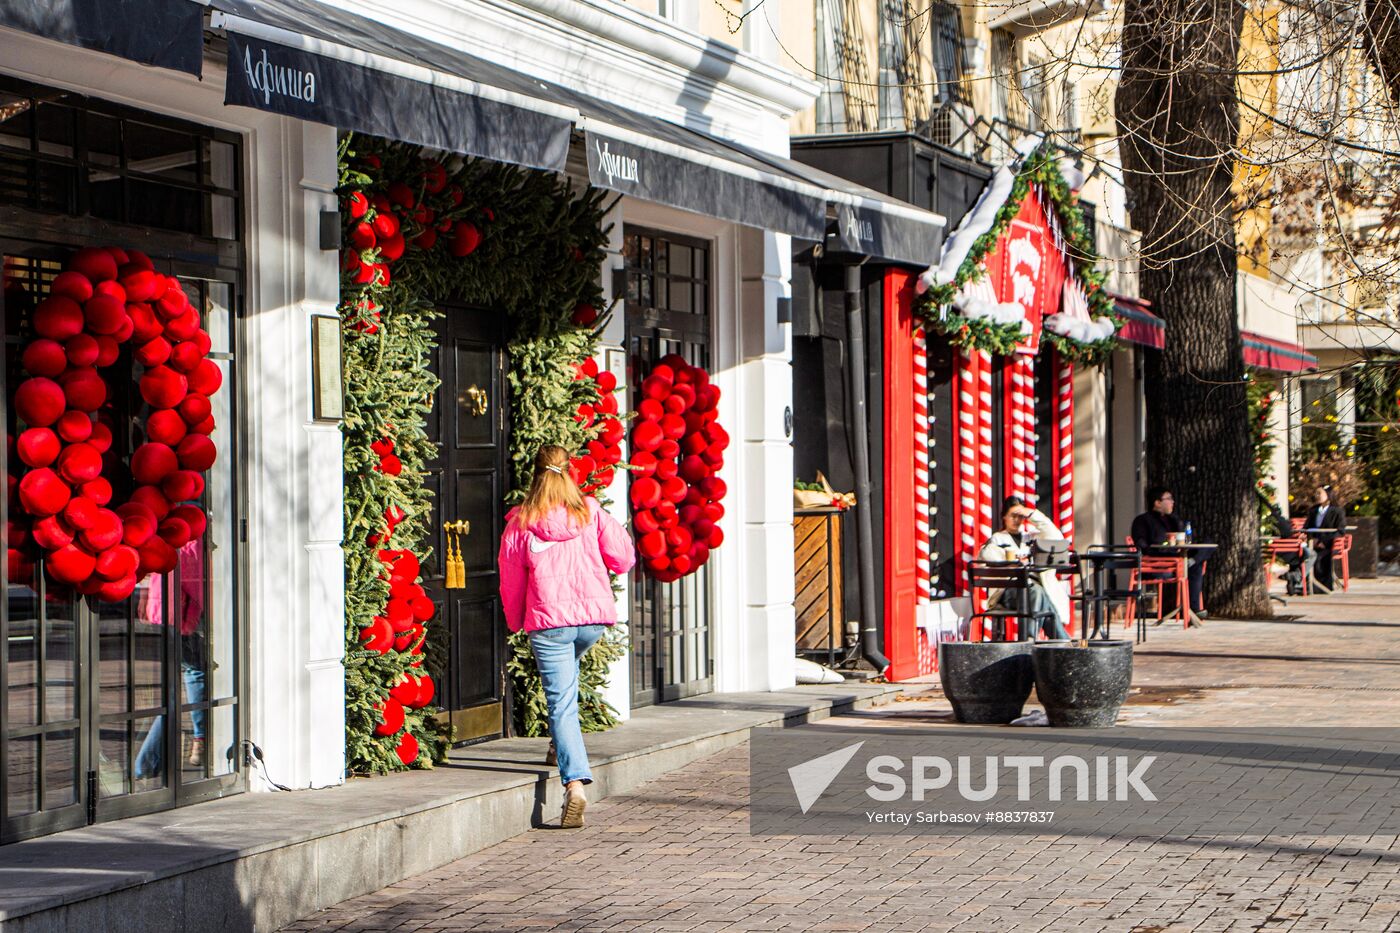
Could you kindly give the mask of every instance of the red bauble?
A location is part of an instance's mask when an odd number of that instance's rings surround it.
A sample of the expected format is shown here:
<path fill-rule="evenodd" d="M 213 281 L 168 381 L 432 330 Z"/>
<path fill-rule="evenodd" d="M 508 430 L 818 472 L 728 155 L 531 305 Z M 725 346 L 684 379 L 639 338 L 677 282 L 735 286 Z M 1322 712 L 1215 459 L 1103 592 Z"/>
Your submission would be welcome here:
<path fill-rule="evenodd" d="M 96 338 L 86 333 L 79 333 L 69 338 L 64 342 L 63 347 L 67 362 L 74 367 L 91 367 L 97 363 L 100 353 L 99 345 Z M 54 342 L 45 340 L 41 343 L 52 343 Z"/>
<path fill-rule="evenodd" d="M 419 679 L 419 689 L 418 694 L 411 706 L 416 709 L 424 707 L 431 703 L 435 695 L 435 684 L 430 674 L 425 673 Z"/>
<path fill-rule="evenodd" d="M 661 441 L 655 449 L 658 459 L 670 459 L 674 460 L 679 454 L 679 445 L 676 440 L 667 438 Z"/>
<path fill-rule="evenodd" d="M 79 272 L 71 271 L 67 271 L 57 274 L 50 286 L 50 294 L 67 298 L 80 304 L 87 301 L 94 294 L 92 280 Z"/>
<path fill-rule="evenodd" d="M 660 530 L 642 535 L 637 542 L 638 553 L 643 557 L 649 559 L 654 559 L 664 554 L 666 549 L 665 539 Z"/>
<path fill-rule="evenodd" d="M 192 539 L 191 528 L 182 520 L 172 515 L 166 517 L 158 526 L 157 534 L 168 544 L 172 547 L 178 549 L 182 547 Z"/>
<path fill-rule="evenodd" d="M 410 732 L 405 731 L 399 740 L 395 748 L 395 753 L 403 765 L 410 766 L 416 761 L 420 753 L 420 747 L 417 738 Z"/>
<path fill-rule="evenodd" d="M 116 545 L 101 552 L 97 557 L 95 563 L 95 570 L 98 575 L 109 581 L 119 580 L 125 577 L 134 575 L 139 565 L 139 555 L 135 548 L 124 545 Z"/>
<path fill-rule="evenodd" d="M 53 515 L 39 520 L 35 522 L 30 532 L 35 543 L 49 551 L 57 550 L 72 543 L 75 533 L 74 528 L 59 516 Z"/>
<path fill-rule="evenodd" d="M 27 346 L 22 353 L 21 362 L 25 370 L 34 376 L 57 377 L 65 370 L 69 362 L 65 345 L 50 339 L 42 338 L 34 341 Z"/>
<path fill-rule="evenodd" d="M 19 492 L 20 502 L 24 510 L 35 516 L 47 516 L 55 514 L 62 510 L 71 497 L 71 489 L 53 470 L 46 468 L 39 468 L 26 473 L 19 483 Z"/>
<path fill-rule="evenodd" d="M 630 458 L 631 465 L 636 468 L 636 475 L 639 477 L 649 476 L 654 474 L 658 462 L 654 455 L 648 452 L 634 452 Z"/>
<path fill-rule="evenodd" d="M 481 240 L 480 231 L 470 222 L 460 221 L 453 225 L 449 249 L 452 255 L 457 258 L 466 257 L 476 250 Z"/>
<path fill-rule="evenodd" d="M 694 485 L 711 475 L 710 467 L 701 457 L 692 455 L 686 457 L 681 465 L 680 472 L 683 479 L 688 483 Z"/>
<path fill-rule="evenodd" d="M 673 393 L 662 400 L 663 408 L 667 414 L 674 415 L 681 415 L 688 407 L 683 397 L 678 394 Z"/>
<path fill-rule="evenodd" d="M 660 530 L 660 525 L 654 513 L 648 509 L 634 511 L 632 518 L 633 530 L 640 535 L 646 535 Z"/>
<path fill-rule="evenodd" d="M 152 300 L 156 295 L 157 288 L 164 292 L 165 285 L 154 272 L 148 269 L 136 268 L 122 269 L 121 283 L 126 293 L 128 301 L 138 303 L 146 302 Z"/>
<path fill-rule="evenodd" d="M 121 520 L 115 512 L 105 509 L 98 509 L 92 527 L 82 530 L 79 535 L 83 544 L 95 553 L 99 553 L 118 544 L 122 541 L 124 528 Z"/>
<path fill-rule="evenodd" d="M 387 262 L 396 261 L 401 258 L 405 250 L 405 240 L 401 232 L 384 239 L 380 244 L 380 253 L 381 259 Z"/>
<path fill-rule="evenodd" d="M 75 584 L 91 576 L 95 568 L 95 560 L 94 556 L 70 543 L 53 551 L 47 556 L 46 567 L 49 574 L 60 583 Z"/>
<path fill-rule="evenodd" d="M 640 451 L 653 451 L 664 439 L 662 428 L 655 421 L 639 421 L 632 431 L 631 443 L 633 448 Z"/>
<path fill-rule="evenodd" d="M 577 306 L 571 316 L 571 322 L 578 326 L 589 326 L 595 323 L 598 318 L 598 313 L 596 308 L 590 304 L 583 303 Z"/>
<path fill-rule="evenodd" d="M 171 502 L 178 502 L 197 499 L 202 495 L 205 486 L 205 482 L 201 474 L 190 470 L 178 470 L 165 478 L 161 485 L 161 489 Z"/>
<path fill-rule="evenodd" d="M 205 359 L 194 369 L 189 378 L 189 387 L 190 391 L 206 397 L 214 394 L 221 387 L 223 376 L 219 367 L 213 360 Z"/>
<path fill-rule="evenodd" d="M 348 239 L 351 245 L 355 250 L 362 251 L 372 248 L 376 245 L 377 239 L 373 226 L 369 223 L 361 221 L 350 228 Z"/>
<path fill-rule="evenodd" d="M 159 537 L 152 537 L 137 549 L 140 559 L 138 570 L 138 576 L 143 577 L 149 573 L 156 573 L 163 574 L 172 571 L 178 564 L 178 552 Z"/>
<path fill-rule="evenodd" d="M 674 526 L 679 520 L 676 504 L 668 500 L 664 500 L 656 506 L 655 511 L 658 521 L 663 529 L 668 529 Z"/>
<path fill-rule="evenodd" d="M 109 335 L 117 332 L 127 318 L 124 301 L 107 294 L 96 294 L 83 305 L 86 330 L 96 334 Z"/>
<path fill-rule="evenodd" d="M 710 549 L 715 549 L 721 546 L 723 542 L 724 536 L 721 528 L 716 525 L 710 532 L 707 538 L 706 543 Z"/>
<path fill-rule="evenodd" d="M 133 325 L 132 338 L 139 344 L 144 344 L 162 334 L 164 327 L 147 304 L 133 304 L 127 306 L 127 314 Z"/>
<path fill-rule="evenodd" d="M 207 436 L 196 434 L 185 437 L 179 444 L 176 451 L 181 468 L 196 471 L 205 471 L 211 468 L 216 458 L 216 448 L 214 444 Z"/>
<path fill-rule="evenodd" d="M 68 406 L 83 411 L 96 412 L 106 400 L 108 395 L 106 383 L 94 368 L 82 368 L 68 370 L 59 379 Z"/>
<path fill-rule="evenodd" d="M 660 378 L 654 373 L 643 380 L 641 388 L 643 395 L 648 399 L 655 401 L 659 404 L 671 394 L 671 382 Z"/>
<path fill-rule="evenodd" d="M 79 495 L 73 497 L 65 507 L 62 514 L 66 522 L 75 529 L 86 529 L 92 527 L 97 521 L 99 507 L 95 500 Z"/>
<path fill-rule="evenodd" d="M 662 495 L 668 501 L 674 504 L 680 504 L 685 498 L 688 488 L 685 482 L 678 477 L 673 477 L 662 482 Z"/>
<path fill-rule="evenodd" d="M 638 416 L 640 420 L 647 421 L 658 421 L 664 416 L 665 412 L 660 402 L 653 399 L 643 399 L 638 405 Z"/>
<path fill-rule="evenodd" d="M 95 595 L 101 602 L 118 603 L 127 599 L 134 591 L 139 581 L 134 572 L 115 580 L 102 582 L 95 590 Z"/>
<path fill-rule="evenodd" d="M 181 441 L 187 435 L 187 425 L 178 412 L 171 409 L 163 409 L 153 412 L 147 420 L 146 429 L 146 435 L 150 441 L 173 447 Z"/>
<path fill-rule="evenodd" d="M 200 329 L 200 322 L 198 314 L 191 308 L 187 308 L 184 312 L 167 322 L 165 328 L 165 333 L 175 341 L 192 341 Z"/>
<path fill-rule="evenodd" d="M 172 348 L 169 342 L 162 336 L 156 336 L 138 347 L 135 352 L 135 358 L 143 366 L 150 368 L 160 366 L 168 361 L 172 352 Z"/>
<path fill-rule="evenodd" d="M 113 438 L 110 427 L 100 421 L 92 423 L 91 432 L 88 442 L 101 453 L 106 453 L 111 447 Z"/>
<path fill-rule="evenodd" d="M 112 280 L 117 277 L 118 263 L 110 251 L 101 248 L 91 247 L 77 251 L 67 264 L 67 268 L 95 282 Z"/>
<path fill-rule="evenodd" d="M 207 526 L 207 517 L 202 509 L 197 506 L 188 504 L 182 504 L 171 509 L 169 517 L 181 519 L 190 529 L 190 538 L 197 540 L 204 536 Z"/>
<path fill-rule="evenodd" d="M 68 482 L 75 485 L 94 480 L 100 476 L 102 469 L 102 456 L 91 445 L 84 443 L 75 443 L 67 446 L 60 455 L 57 462 L 57 469 L 60 476 Z"/>
<path fill-rule="evenodd" d="M 660 426 L 664 436 L 667 440 L 677 441 L 685 435 L 685 424 L 683 419 L 675 414 L 667 414 L 661 419 Z"/>
<path fill-rule="evenodd" d="M 645 558 L 644 565 L 652 576 L 664 582 L 670 582 L 661 575 L 670 569 L 670 559 L 662 553 L 655 556 Z"/>
<path fill-rule="evenodd" d="M 208 398 L 198 394 L 191 394 L 179 403 L 178 410 L 181 416 L 188 425 L 197 425 L 211 416 L 212 407 Z"/>
<path fill-rule="evenodd" d="M 677 575 L 677 577 L 686 575 L 694 569 L 687 550 L 687 553 L 679 554 L 671 558 L 671 571 Z"/>
<path fill-rule="evenodd" d="M 691 531 L 684 524 L 678 524 L 664 532 L 668 549 L 671 553 L 689 552 L 693 539 Z"/>
<path fill-rule="evenodd" d="M 363 193 L 357 191 L 349 194 L 345 201 L 346 208 L 352 219 L 358 219 L 364 216 L 368 210 L 369 204 L 368 200 Z"/>
<path fill-rule="evenodd" d="M 148 370 L 141 378 L 139 383 L 140 393 L 147 403 L 156 408 L 173 408 L 184 399 L 190 386 L 185 376 L 166 366 L 161 365 Z M 200 393 L 208 396 L 209 391 Z"/>
<path fill-rule="evenodd" d="M 178 469 L 180 465 L 175 451 L 166 443 L 152 442 L 138 447 L 133 453 L 131 459 L 131 472 L 137 481 L 148 486 L 158 484 Z"/>
<path fill-rule="evenodd" d="M 717 501 L 724 498 L 727 492 L 727 486 L 722 478 L 712 476 L 701 481 L 698 485 L 702 493 L 711 500 Z"/>
<path fill-rule="evenodd" d="M 401 730 L 404 723 L 404 710 L 402 704 L 390 697 L 377 706 L 380 722 L 374 728 L 375 735 L 383 737 L 393 735 Z"/>
<path fill-rule="evenodd" d="M 388 620 L 381 616 L 376 616 L 371 624 L 361 629 L 360 640 L 366 650 L 373 651 L 381 654 L 386 652 L 393 646 L 394 634 Z"/>
<path fill-rule="evenodd" d="M 417 677 L 409 674 L 403 674 L 399 682 L 389 691 L 390 698 L 405 706 L 412 706 L 420 691 L 420 684 Z"/>
<path fill-rule="evenodd" d="M 374 234 L 380 238 L 388 238 L 397 235 L 400 230 L 400 224 L 397 218 L 391 213 L 382 212 L 377 214 L 372 224 Z"/>
<path fill-rule="evenodd" d="M 151 539 L 157 532 L 158 522 L 155 514 L 147 505 L 137 502 L 128 502 L 116 510 L 123 521 L 123 542 L 132 547 L 139 547 Z"/>
<path fill-rule="evenodd" d="M 43 428 L 30 428 L 21 433 L 16 443 L 16 453 L 21 462 L 30 467 L 37 468 L 50 466 L 57 458 L 61 449 L 59 438 L 53 430 L 43 426 Z"/>
<path fill-rule="evenodd" d="M 15 398 L 16 411 L 21 421 L 30 427 L 46 427 L 53 424 L 63 413 L 67 406 L 63 389 L 57 382 L 43 377 L 33 377 L 21 383 L 16 391 Z"/>
<path fill-rule="evenodd" d="M 113 490 L 109 481 L 103 477 L 99 478 L 81 485 L 77 491 L 82 496 L 91 500 L 100 506 L 105 506 L 110 502 L 113 496 Z"/>
<path fill-rule="evenodd" d="M 629 495 L 634 510 L 644 510 L 654 508 L 661 499 L 662 490 L 661 486 L 655 479 L 648 477 L 643 477 L 632 482 Z"/>
<path fill-rule="evenodd" d="M 401 475 L 402 469 L 402 462 L 400 458 L 392 454 L 383 456 L 380 460 L 379 468 L 382 472 L 388 475 L 395 476 Z"/>
<path fill-rule="evenodd" d="M 153 514 L 156 519 L 164 518 L 171 511 L 171 503 L 160 489 L 154 486 L 143 486 L 138 488 L 132 493 L 129 502 L 133 504 L 140 504 L 146 506 Z"/>
<path fill-rule="evenodd" d="M 32 322 L 34 329 L 40 336 L 58 341 L 64 341 L 83 331 L 84 321 L 83 309 L 73 300 L 61 296 L 51 295 L 38 304 L 32 315 Z"/>
<path fill-rule="evenodd" d="M 599 432 L 599 436 L 606 445 L 617 445 L 622 439 L 625 432 L 620 420 L 615 418 L 608 418 L 603 421 Z"/>
<path fill-rule="evenodd" d="M 675 477 L 679 474 L 679 468 L 676 462 L 670 459 L 657 459 L 655 467 L 655 475 L 658 480 L 663 481 L 671 479 Z"/>

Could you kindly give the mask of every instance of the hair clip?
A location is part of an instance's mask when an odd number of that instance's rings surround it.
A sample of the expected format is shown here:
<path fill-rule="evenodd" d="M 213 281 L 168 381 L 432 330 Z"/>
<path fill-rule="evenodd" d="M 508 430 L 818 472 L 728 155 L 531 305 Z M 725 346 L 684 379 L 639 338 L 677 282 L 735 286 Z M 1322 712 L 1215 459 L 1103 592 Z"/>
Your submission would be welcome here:
<path fill-rule="evenodd" d="M 546 465 L 544 469 L 554 472 L 558 474 L 563 475 L 565 471 L 564 468 L 556 465 Z"/>

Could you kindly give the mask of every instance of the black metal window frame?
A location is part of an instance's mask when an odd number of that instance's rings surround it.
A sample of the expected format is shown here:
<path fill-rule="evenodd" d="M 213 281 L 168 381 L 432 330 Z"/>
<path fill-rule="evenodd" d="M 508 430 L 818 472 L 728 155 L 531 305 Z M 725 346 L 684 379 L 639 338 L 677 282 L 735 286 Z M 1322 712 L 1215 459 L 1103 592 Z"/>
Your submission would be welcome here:
<path fill-rule="evenodd" d="M 75 615 L 74 647 L 86 660 L 74 679 L 78 717 L 74 722 L 80 763 L 75 805 L 51 812 L 43 810 L 44 783 L 38 785 L 40 809 L 13 817 L 7 812 L 7 790 L 0 786 L 0 844 L 83 825 L 187 805 L 247 790 L 247 771 L 242 746 L 248 731 L 248 628 L 246 618 L 246 470 L 242 453 L 246 439 L 241 412 L 239 358 L 243 353 L 245 200 L 243 190 L 245 146 L 240 134 L 0 75 L 0 191 L 4 191 L 4 171 L 22 169 L 31 183 L 27 200 L 7 190 L 0 208 L 0 253 L 18 257 L 48 257 L 58 250 L 124 243 L 148 253 L 161 271 L 194 283 L 201 300 L 215 282 L 226 287 L 228 321 L 227 350 L 210 352 L 209 358 L 227 363 L 224 385 L 231 423 L 224 425 L 229 469 L 231 565 L 236 576 L 229 589 L 235 670 L 230 697 L 180 702 L 178 626 L 167 625 L 163 711 L 173 722 L 166 730 L 166 761 L 178 761 L 180 720 L 197 710 L 235 709 L 229 773 L 186 783 L 176 763 L 167 765 L 164 789 L 98 799 L 94 754 L 105 720 L 140 718 L 133 698 L 125 713 L 102 714 L 98 703 L 99 631 L 97 611 L 82 601 L 84 639 Z M 191 148 L 191 177 L 172 177 L 150 172 L 131 158 L 128 143 L 139 144 L 138 127 L 188 136 L 200 144 Z M 195 225 L 160 227 L 132 209 L 133 200 L 165 188 L 204 206 Z M 36 118 L 26 122 L 27 134 L 6 133 L 7 110 L 25 106 L 35 113 L 54 107 L 74 126 L 69 151 L 57 151 Z M 8 670 L 9 599 L 0 600 L 0 778 L 8 785 L 9 699 L 5 688 Z M 114 121 L 122 146 L 113 162 L 91 163 L 86 129 L 99 120 Z M 93 178 L 120 184 L 121 197 L 94 212 Z M 171 598 L 180 585 L 178 570 L 167 578 L 164 607 L 172 614 L 178 601 Z M 226 183 L 214 176 L 213 146 L 225 147 Z M 43 187 L 45 179 L 66 179 L 61 193 Z M 8 522 L 8 502 L 0 498 L 0 526 Z M 218 199 L 224 199 L 222 228 L 215 217 Z M 19 334 L 4 334 L 6 347 L 22 341 Z M 60 721 L 35 727 L 52 730 L 66 725 Z M 9 473 L 4 452 L 0 451 L 0 471 Z M 38 597 L 43 602 L 45 585 L 40 574 Z M 45 628 L 42 613 L 36 613 L 39 633 Z"/>

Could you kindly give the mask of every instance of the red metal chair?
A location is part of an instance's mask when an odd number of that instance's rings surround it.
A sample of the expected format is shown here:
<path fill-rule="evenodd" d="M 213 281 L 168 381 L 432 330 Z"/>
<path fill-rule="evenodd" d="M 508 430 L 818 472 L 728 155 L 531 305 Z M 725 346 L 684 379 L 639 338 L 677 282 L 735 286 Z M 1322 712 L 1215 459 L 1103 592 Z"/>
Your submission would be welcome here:
<path fill-rule="evenodd" d="M 1301 530 L 1305 527 L 1306 519 L 1305 517 L 1294 517 L 1290 519 L 1290 524 L 1293 531 L 1296 532 Z"/>
<path fill-rule="evenodd" d="M 1188 581 L 1185 570 L 1185 560 L 1177 557 L 1144 555 L 1142 555 L 1140 576 L 1135 574 L 1129 584 L 1135 585 L 1145 594 L 1149 588 L 1156 587 L 1157 621 L 1161 622 L 1165 616 L 1165 586 L 1176 585 L 1177 608 L 1184 626 L 1190 621 L 1187 612 Z M 1125 544 L 1136 547 L 1130 535 L 1126 536 Z"/>
<path fill-rule="evenodd" d="M 1303 551 L 1306 541 L 1301 538 L 1274 539 L 1265 545 L 1265 570 L 1267 577 L 1267 588 L 1271 589 L 1275 576 L 1273 569 L 1276 560 L 1287 557 L 1296 557 L 1300 568 L 1302 579 L 1303 596 L 1309 595 L 1309 581 L 1306 574 L 1301 573 L 1301 569 L 1303 565 Z M 1287 560 L 1283 561 L 1287 565 Z"/>
<path fill-rule="evenodd" d="M 1342 534 L 1335 536 L 1333 544 L 1333 561 L 1340 566 L 1342 582 L 1344 592 L 1349 591 L 1349 555 L 1352 545 L 1352 534 Z"/>

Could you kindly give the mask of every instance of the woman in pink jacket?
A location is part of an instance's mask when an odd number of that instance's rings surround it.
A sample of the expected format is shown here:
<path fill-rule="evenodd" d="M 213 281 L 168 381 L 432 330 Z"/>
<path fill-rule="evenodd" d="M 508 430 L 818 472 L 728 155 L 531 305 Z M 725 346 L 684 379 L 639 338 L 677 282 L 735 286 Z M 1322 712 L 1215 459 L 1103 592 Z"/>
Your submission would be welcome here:
<path fill-rule="evenodd" d="M 548 703 L 550 730 L 565 791 L 561 828 L 582 827 L 586 802 L 583 786 L 593 781 L 578 719 L 579 659 L 616 620 L 616 605 L 608 571 L 621 574 L 630 570 L 636 557 L 628 532 L 593 499 L 585 497 L 569 475 L 569 455 L 563 447 L 545 445 L 536 456 L 534 477 L 525 501 L 509 514 L 499 553 L 500 591 L 508 626 L 512 632 L 527 631 Z"/>

